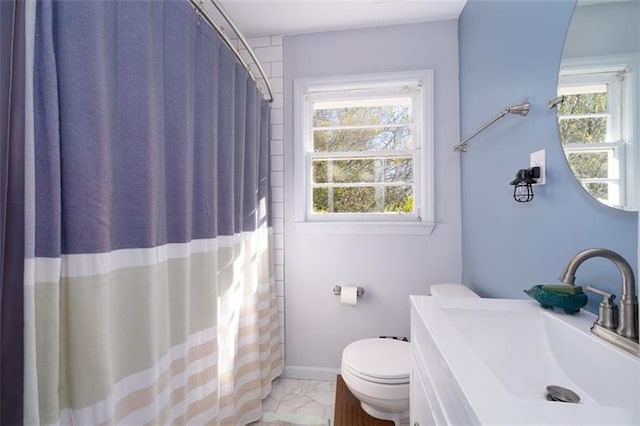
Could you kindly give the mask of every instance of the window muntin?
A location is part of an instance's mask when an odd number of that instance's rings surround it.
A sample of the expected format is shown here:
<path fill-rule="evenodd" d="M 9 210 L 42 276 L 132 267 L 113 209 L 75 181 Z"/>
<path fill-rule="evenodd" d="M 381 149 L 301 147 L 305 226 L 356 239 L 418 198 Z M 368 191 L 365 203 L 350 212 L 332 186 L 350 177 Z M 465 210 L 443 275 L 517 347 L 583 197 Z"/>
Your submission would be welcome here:
<path fill-rule="evenodd" d="M 423 122 L 421 114 L 423 110 L 422 85 L 417 82 L 410 84 L 403 82 L 396 85 L 391 84 L 381 87 L 355 90 L 349 87 L 338 90 L 320 90 L 307 92 L 304 113 L 310 123 L 305 135 L 307 175 L 308 179 L 306 211 L 307 220 L 386 221 L 421 220 L 422 192 L 420 177 L 423 159 L 421 153 Z"/>

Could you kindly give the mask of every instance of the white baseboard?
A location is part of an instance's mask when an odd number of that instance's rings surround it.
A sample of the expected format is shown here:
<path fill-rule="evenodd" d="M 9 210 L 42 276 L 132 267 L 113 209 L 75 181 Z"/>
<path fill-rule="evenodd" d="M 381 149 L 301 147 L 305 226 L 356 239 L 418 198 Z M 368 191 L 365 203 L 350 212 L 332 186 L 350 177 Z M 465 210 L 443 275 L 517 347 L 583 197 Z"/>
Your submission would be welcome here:
<path fill-rule="evenodd" d="M 296 379 L 315 380 L 332 381 L 336 380 L 336 376 L 340 373 L 340 370 L 336 368 L 330 368 L 308 367 L 285 365 L 284 377 Z"/>

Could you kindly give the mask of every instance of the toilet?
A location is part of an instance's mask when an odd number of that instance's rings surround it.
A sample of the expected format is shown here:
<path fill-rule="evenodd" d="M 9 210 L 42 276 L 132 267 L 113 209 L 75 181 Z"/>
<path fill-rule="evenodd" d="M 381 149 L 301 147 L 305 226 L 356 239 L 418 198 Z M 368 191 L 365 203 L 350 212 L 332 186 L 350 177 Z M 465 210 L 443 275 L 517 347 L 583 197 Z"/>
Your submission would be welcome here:
<path fill-rule="evenodd" d="M 409 423 L 409 396 L 410 346 L 408 342 L 393 339 L 375 338 L 369 338 L 356 341 L 346 346 L 342 354 L 341 375 L 347 387 L 360 402 L 363 410 L 370 415 L 376 418 L 393 421 L 396 426 Z M 431 288 L 431 296 L 458 297 L 480 297 L 476 294 L 461 284 L 433 284 Z"/>

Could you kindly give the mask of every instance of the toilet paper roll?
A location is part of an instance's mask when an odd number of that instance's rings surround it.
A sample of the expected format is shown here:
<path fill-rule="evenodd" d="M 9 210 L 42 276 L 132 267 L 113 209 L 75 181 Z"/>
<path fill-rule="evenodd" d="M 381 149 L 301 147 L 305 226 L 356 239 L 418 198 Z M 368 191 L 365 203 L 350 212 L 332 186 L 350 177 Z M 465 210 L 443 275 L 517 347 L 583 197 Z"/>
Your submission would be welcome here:
<path fill-rule="evenodd" d="M 349 305 L 351 306 L 355 306 L 357 302 L 357 287 L 353 286 L 342 286 L 341 291 L 340 300 L 341 304 Z"/>

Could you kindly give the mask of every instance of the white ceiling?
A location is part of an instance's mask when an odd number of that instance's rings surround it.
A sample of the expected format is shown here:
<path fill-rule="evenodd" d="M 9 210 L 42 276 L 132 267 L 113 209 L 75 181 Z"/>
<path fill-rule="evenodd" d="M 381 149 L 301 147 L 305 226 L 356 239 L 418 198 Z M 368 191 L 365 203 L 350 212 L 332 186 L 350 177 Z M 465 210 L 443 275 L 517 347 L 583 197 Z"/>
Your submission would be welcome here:
<path fill-rule="evenodd" d="M 458 18 L 467 0 L 219 0 L 243 34 L 248 37 L 271 35 L 286 35 L 325 31 L 444 20 Z"/>

